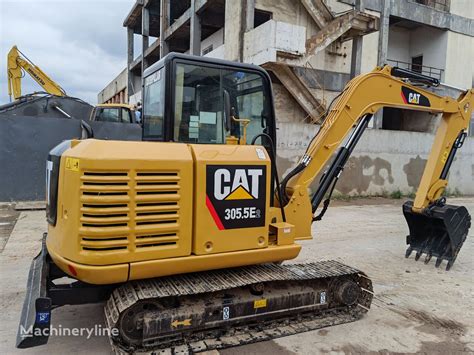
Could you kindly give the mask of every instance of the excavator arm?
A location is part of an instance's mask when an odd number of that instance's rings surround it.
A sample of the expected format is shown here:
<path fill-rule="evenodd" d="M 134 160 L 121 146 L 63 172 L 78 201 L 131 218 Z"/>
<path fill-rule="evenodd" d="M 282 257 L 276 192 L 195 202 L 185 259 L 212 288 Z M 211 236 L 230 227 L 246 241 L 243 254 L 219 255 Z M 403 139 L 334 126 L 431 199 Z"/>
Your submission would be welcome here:
<path fill-rule="evenodd" d="M 308 212 L 300 216 L 301 206 L 310 207 L 313 216 L 328 191 L 332 191 L 345 164 L 371 118 L 380 108 L 389 107 L 443 114 L 414 202 L 405 204 L 404 210 L 410 229 L 410 235 L 407 241 L 410 245 L 407 256 L 414 248 L 417 252 L 417 260 L 424 251 L 429 257 L 435 255 L 453 262 L 463 241 L 454 242 L 449 234 L 450 226 L 445 226 L 444 231 L 429 232 L 427 229 L 433 220 L 423 218 L 437 213 L 436 209 L 446 207 L 440 198 L 447 184 L 448 172 L 456 151 L 463 143 L 474 103 L 474 90 L 465 91 L 458 99 L 442 97 L 412 84 L 415 82 L 436 85 L 437 81 L 425 76 L 395 68 L 384 66 L 364 75 L 359 76 L 350 81 L 328 114 L 320 130 L 311 142 L 296 168 L 282 181 L 282 190 L 288 196 L 284 203 L 286 216 L 296 219 L 297 233 L 303 240 L 305 235 L 311 235 L 309 223 L 304 224 L 301 219 L 308 219 Z M 448 223 L 447 217 L 465 216 L 463 223 L 467 228 L 457 227 L 456 233 L 462 235 L 458 239 L 464 239 L 470 224 L 470 218 L 463 206 L 462 211 L 456 208 L 444 217 L 443 223 Z M 322 176 L 316 190 L 310 199 L 310 206 L 305 202 L 309 187 L 317 176 Z M 440 238 L 451 239 L 451 244 L 456 244 L 448 255 L 444 242 L 439 242 Z M 335 153 L 335 157 L 324 174 L 323 170 Z M 440 234 L 439 238 L 430 238 L 426 234 Z M 412 243 L 415 239 L 420 239 L 420 246 Z M 325 200 L 323 211 L 327 208 L 329 201 Z M 321 216 L 310 218 L 311 221 L 318 220 Z M 432 239 L 436 242 L 440 245 L 431 245 Z M 446 215 L 446 208 L 440 213 Z"/>
<path fill-rule="evenodd" d="M 55 82 L 44 72 L 21 53 L 16 46 L 13 46 L 8 54 L 7 63 L 8 85 L 8 93 L 11 99 L 12 93 L 15 100 L 21 96 L 21 80 L 24 76 L 23 71 L 28 73 L 46 92 L 58 96 L 66 96 L 66 93 L 63 88 Z"/>

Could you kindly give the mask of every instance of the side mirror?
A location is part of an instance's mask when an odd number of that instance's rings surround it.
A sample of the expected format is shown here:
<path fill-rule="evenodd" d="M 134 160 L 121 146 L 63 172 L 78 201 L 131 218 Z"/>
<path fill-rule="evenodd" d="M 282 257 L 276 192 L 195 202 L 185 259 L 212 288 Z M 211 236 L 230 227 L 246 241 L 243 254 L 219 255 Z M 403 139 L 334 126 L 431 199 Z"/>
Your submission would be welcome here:
<path fill-rule="evenodd" d="M 92 127 L 85 121 L 83 120 L 81 120 L 81 139 L 84 139 L 93 138 L 94 136 Z"/>
<path fill-rule="evenodd" d="M 227 131 L 231 131 L 232 121 L 231 104 L 230 99 L 230 95 L 228 91 L 224 89 L 223 91 L 224 97 L 224 109 L 225 127 Z"/>

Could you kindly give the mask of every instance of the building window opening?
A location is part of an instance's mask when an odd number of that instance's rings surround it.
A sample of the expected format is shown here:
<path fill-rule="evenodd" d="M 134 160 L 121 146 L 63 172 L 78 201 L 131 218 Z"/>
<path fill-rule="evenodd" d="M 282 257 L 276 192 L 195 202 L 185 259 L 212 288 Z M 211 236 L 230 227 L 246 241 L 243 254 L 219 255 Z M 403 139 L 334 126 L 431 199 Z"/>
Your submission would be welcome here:
<path fill-rule="evenodd" d="M 414 57 L 412 57 L 412 63 L 411 68 L 412 66 L 412 71 L 419 72 L 417 73 L 422 73 L 423 71 L 423 57 L 421 54 L 420 56 Z"/>
<path fill-rule="evenodd" d="M 254 14 L 254 28 L 255 28 L 266 22 L 271 20 L 272 18 L 272 12 L 270 12 L 262 10 L 255 9 Z"/>

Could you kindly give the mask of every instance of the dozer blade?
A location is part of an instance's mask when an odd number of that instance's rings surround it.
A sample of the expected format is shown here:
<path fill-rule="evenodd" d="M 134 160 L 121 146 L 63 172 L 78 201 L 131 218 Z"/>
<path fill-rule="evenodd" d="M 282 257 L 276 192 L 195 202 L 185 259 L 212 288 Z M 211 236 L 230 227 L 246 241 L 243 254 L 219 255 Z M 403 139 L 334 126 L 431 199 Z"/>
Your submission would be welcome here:
<path fill-rule="evenodd" d="M 415 251 L 415 260 L 418 260 L 425 253 L 425 265 L 429 262 L 432 257 L 436 257 L 435 267 L 439 267 L 444 259 L 447 261 L 446 271 L 450 269 L 454 263 L 459 252 L 467 236 L 471 223 L 471 217 L 464 206 L 445 205 L 439 206 L 435 205 L 429 208 L 426 212 L 418 213 L 412 211 L 413 201 L 408 201 L 403 206 L 403 212 L 409 227 L 409 234 L 406 241 L 409 246 L 406 251 L 407 258 Z"/>
<path fill-rule="evenodd" d="M 46 286 L 48 271 L 48 264 L 46 260 L 47 251 L 45 245 L 45 239 L 43 239 L 43 244 L 41 252 L 34 258 L 30 267 L 26 294 L 21 315 L 16 342 L 16 348 L 27 348 L 45 344 L 48 342 L 51 316 L 51 300 L 46 294 Z"/>

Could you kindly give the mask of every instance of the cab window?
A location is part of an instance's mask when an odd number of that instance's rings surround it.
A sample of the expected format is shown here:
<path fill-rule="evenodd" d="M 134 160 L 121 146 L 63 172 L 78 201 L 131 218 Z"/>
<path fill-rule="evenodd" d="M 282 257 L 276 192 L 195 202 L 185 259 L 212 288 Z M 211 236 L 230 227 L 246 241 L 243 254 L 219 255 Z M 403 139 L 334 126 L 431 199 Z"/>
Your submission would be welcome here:
<path fill-rule="evenodd" d="M 98 107 L 95 112 L 95 116 L 94 120 L 104 122 L 126 123 L 130 123 L 132 122 L 129 109 L 124 108 L 102 107 Z"/>
<path fill-rule="evenodd" d="M 265 99 L 268 94 L 265 91 L 263 77 L 257 73 L 238 70 L 225 69 L 207 66 L 178 63 L 175 68 L 174 80 L 175 84 L 174 93 L 174 112 L 173 137 L 174 141 L 201 143 L 214 143 L 221 144 L 226 143 L 226 139 L 231 136 L 238 138 L 243 134 L 243 123 L 235 120 L 242 119 L 249 120 L 247 127 L 247 143 L 251 143 L 252 139 L 263 131 L 266 125 L 269 103 Z M 224 103 L 224 95 L 229 96 L 231 109 L 230 130 L 227 130 Z"/>
<path fill-rule="evenodd" d="M 263 89 L 262 79 L 260 75 L 254 73 L 250 73 L 230 71 L 225 73 L 224 77 L 227 89 L 232 93 L 231 97 L 235 98 L 233 109 L 233 114 L 235 118 L 243 120 L 248 120 L 246 135 L 246 144 L 251 144 L 254 137 L 263 132 L 269 115 L 268 104 Z M 241 122 L 238 128 L 238 135 L 242 134 Z"/>
<path fill-rule="evenodd" d="M 143 133 L 144 137 L 161 140 L 163 139 L 164 123 L 164 86 L 163 69 L 160 69 L 149 76 L 145 78 L 145 84 L 143 110 Z"/>
<path fill-rule="evenodd" d="M 96 109 L 96 115 L 95 119 L 96 121 L 109 122 L 120 122 L 120 110 L 117 108 L 110 108 L 106 107 L 100 108 L 100 107 Z"/>
<path fill-rule="evenodd" d="M 123 123 L 132 123 L 132 119 L 130 110 L 126 109 L 127 108 L 122 108 L 121 119 Z"/>

